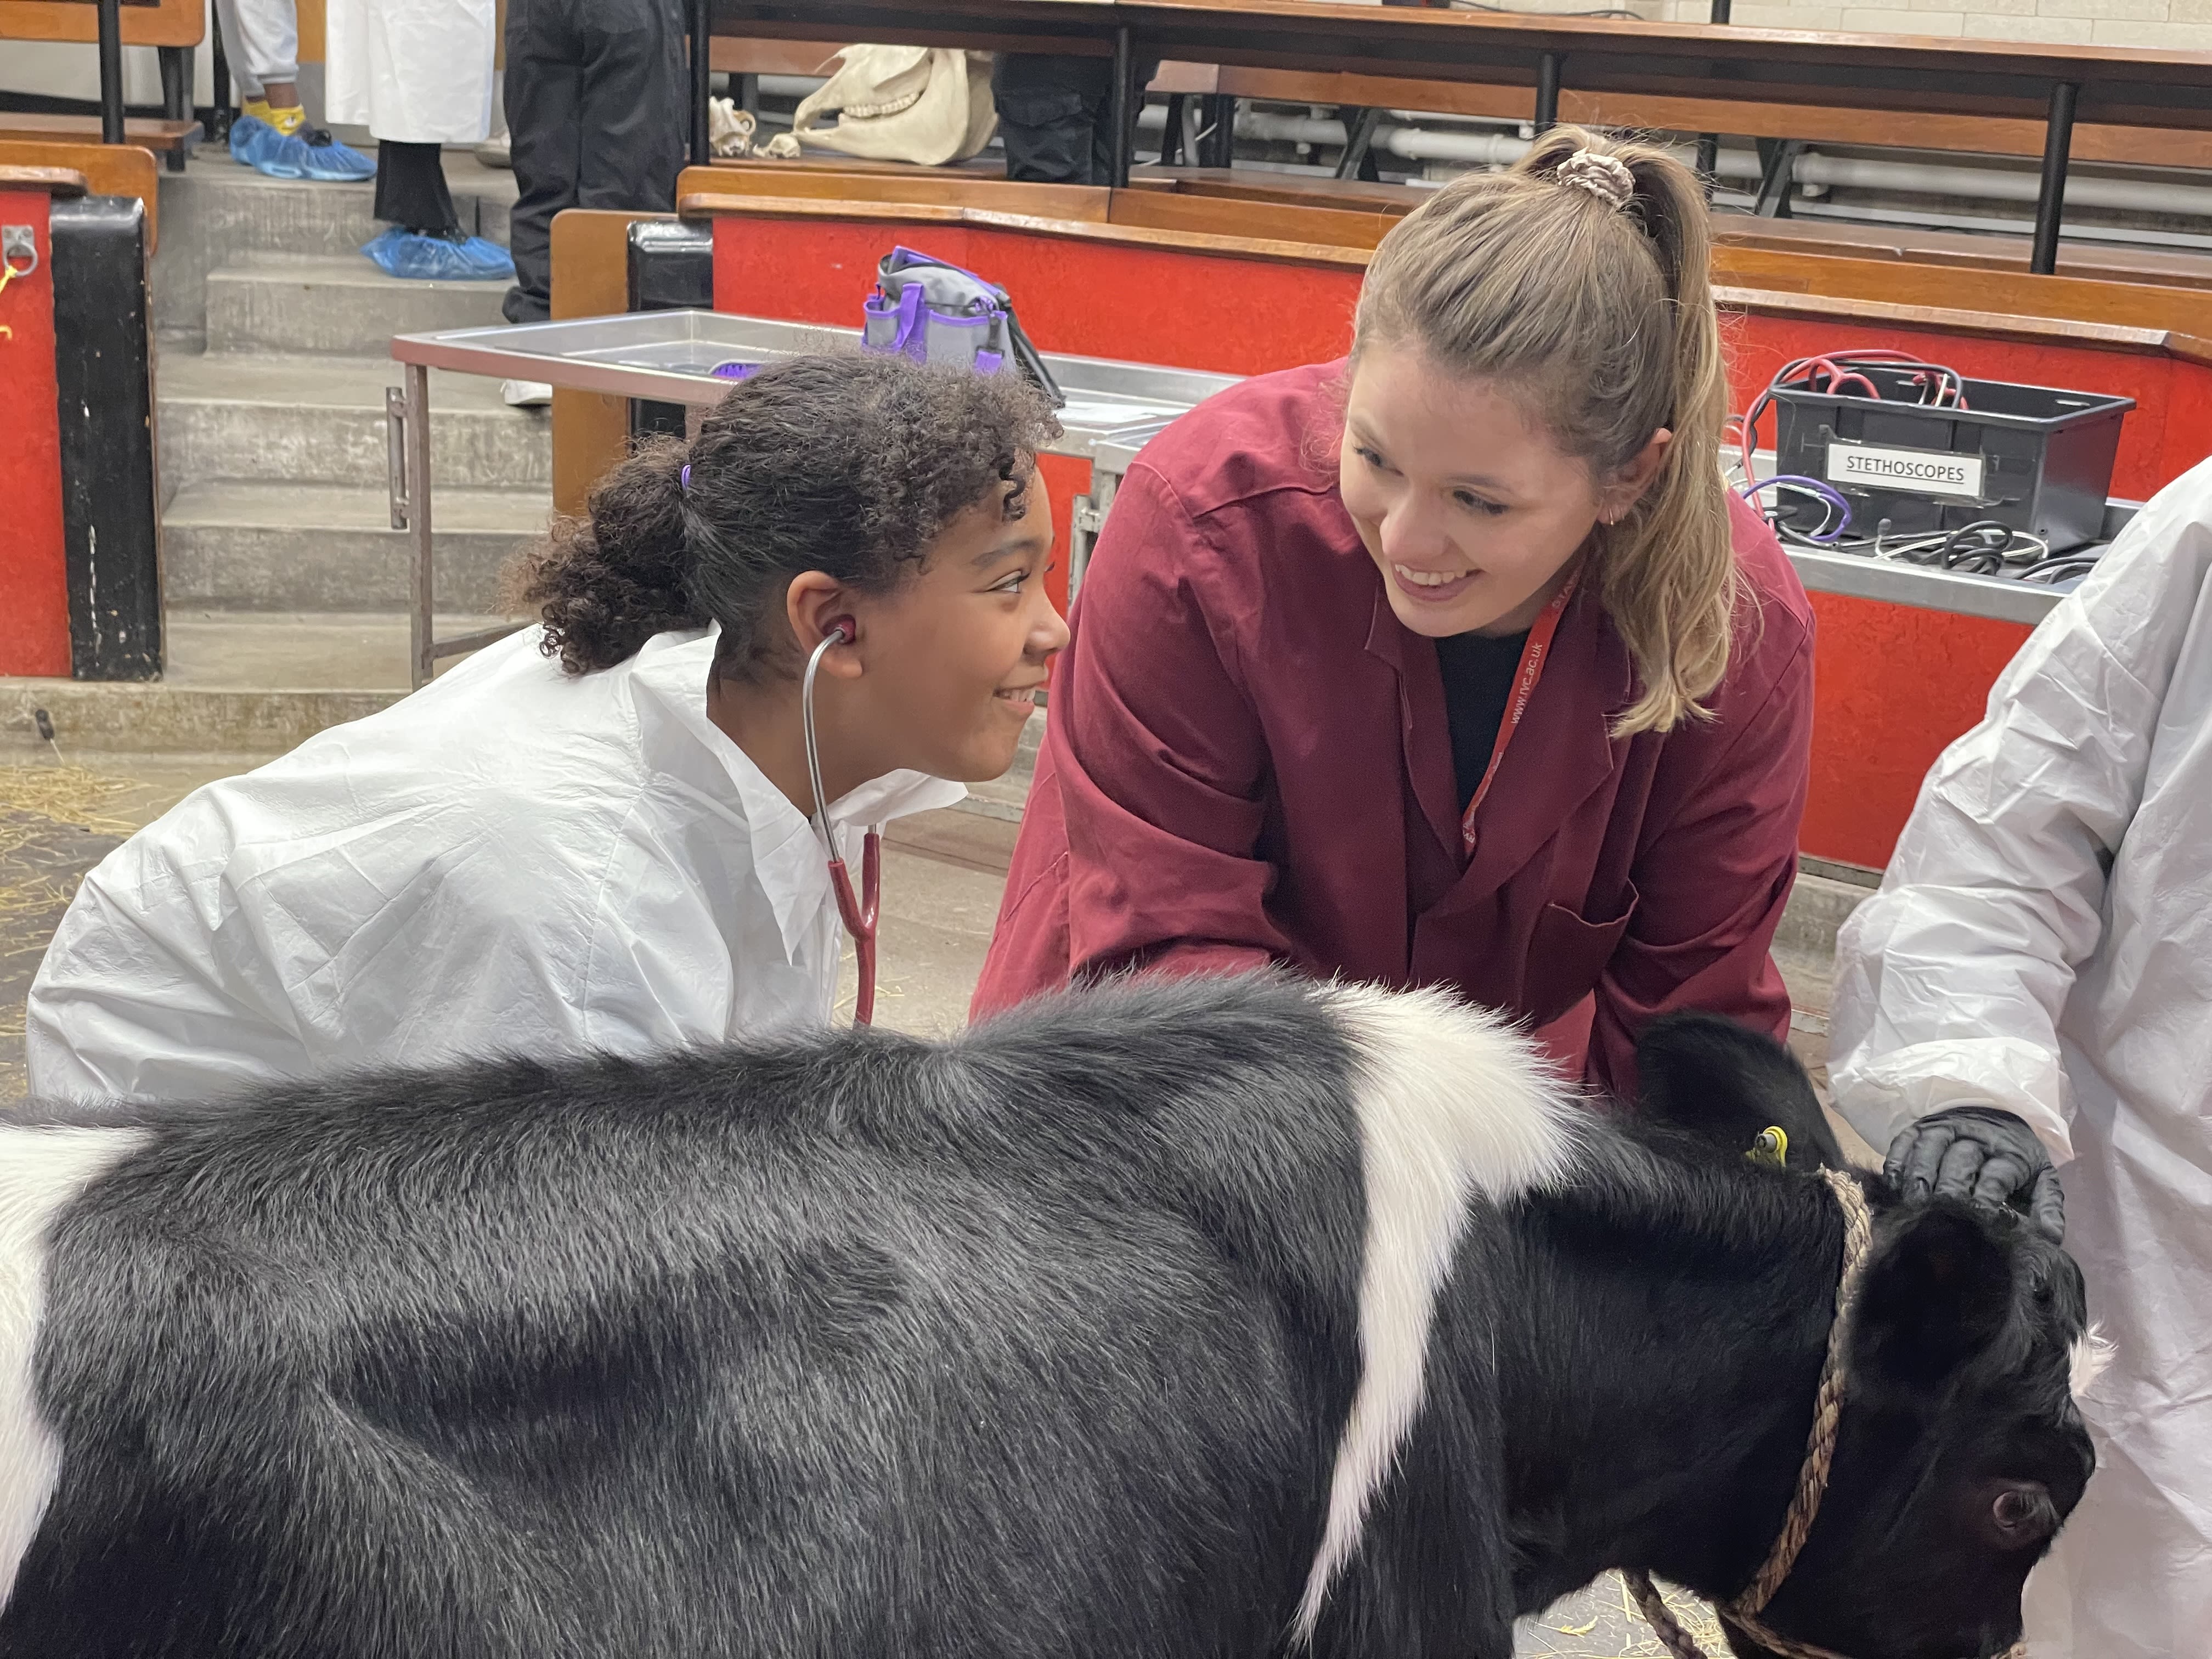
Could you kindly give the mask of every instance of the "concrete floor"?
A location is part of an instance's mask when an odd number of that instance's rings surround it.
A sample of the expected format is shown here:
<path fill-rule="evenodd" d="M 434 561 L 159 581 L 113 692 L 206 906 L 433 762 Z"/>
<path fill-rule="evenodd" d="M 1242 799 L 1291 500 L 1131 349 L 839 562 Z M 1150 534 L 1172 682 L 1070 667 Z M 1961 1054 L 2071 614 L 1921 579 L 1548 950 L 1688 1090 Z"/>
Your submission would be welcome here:
<path fill-rule="evenodd" d="M 58 778 L 53 756 L 32 756 L 24 765 L 0 765 L 0 1103 L 22 1097 L 22 1001 L 46 941 L 83 873 L 123 839 L 202 783 L 257 763 L 233 757 L 88 754 L 83 766 Z M 958 1030 L 990 939 L 1017 824 L 963 811 L 922 814 L 896 825 L 884 852 L 878 1020 L 885 1026 L 921 1036 Z M 1516 1659 L 1663 1659 L 1663 1650 L 1632 1611 L 1619 1579 L 1608 1576 L 1540 1615 L 1522 1621 Z M 1820 1006 L 1801 1011 L 1800 1050 L 1813 1063 L 1825 1057 L 1825 976 L 1817 963 L 1799 963 L 1792 981 L 1820 995 Z M 1706 1611 L 1689 1598 L 1669 1598 L 1710 1654 L 1728 1651 Z M 371 626 L 349 642 L 362 666 L 384 654 L 387 629 Z M 272 627 L 267 649 L 288 654 L 302 647 Z M 184 672 L 223 676 L 220 663 L 191 664 L 183 639 Z M 848 957 L 842 1006 L 850 1012 L 853 979 Z M 336 633 L 325 645 L 349 648 Z"/>

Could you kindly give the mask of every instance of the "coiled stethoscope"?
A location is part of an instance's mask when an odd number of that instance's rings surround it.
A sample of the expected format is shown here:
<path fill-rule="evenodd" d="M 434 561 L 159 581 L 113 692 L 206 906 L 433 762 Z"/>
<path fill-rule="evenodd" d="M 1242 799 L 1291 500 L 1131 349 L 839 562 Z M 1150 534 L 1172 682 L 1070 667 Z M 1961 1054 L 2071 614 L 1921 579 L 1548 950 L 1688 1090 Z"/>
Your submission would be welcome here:
<path fill-rule="evenodd" d="M 857 971 L 854 1023 L 872 1024 L 877 970 L 877 940 L 880 893 L 881 825 L 869 826 L 865 836 L 860 892 L 857 898 L 829 817 L 815 726 L 814 690 L 817 673 L 823 656 L 833 646 L 856 642 L 858 623 L 849 617 L 836 620 L 811 654 L 802 680 L 802 722 L 804 744 L 814 808 L 811 819 L 824 849 L 828 870 L 842 924 L 854 942 Z"/>

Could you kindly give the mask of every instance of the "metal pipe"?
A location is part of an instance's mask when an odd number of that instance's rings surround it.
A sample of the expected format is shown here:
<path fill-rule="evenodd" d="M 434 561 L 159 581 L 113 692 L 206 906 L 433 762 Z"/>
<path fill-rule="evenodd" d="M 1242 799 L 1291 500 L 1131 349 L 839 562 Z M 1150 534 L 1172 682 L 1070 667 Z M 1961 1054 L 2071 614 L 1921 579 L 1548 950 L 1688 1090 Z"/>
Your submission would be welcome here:
<path fill-rule="evenodd" d="M 2039 275 L 2055 272 L 2078 86 L 2063 81 L 2052 87 L 2047 118 L 2045 146 L 2039 185 L 2038 204 L 2030 261 L 2030 271 Z"/>
<path fill-rule="evenodd" d="M 102 143 L 108 145 L 121 145 L 125 137 L 120 15 L 120 0 L 97 0 L 98 57 Z"/>

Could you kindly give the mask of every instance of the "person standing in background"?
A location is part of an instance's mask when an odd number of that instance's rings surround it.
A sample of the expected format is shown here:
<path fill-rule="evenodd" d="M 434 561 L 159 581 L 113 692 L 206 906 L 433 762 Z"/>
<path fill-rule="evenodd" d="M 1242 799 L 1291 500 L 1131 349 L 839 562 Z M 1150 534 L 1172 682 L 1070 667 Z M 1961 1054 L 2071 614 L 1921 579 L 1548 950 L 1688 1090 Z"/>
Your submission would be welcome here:
<path fill-rule="evenodd" d="M 228 143 L 234 160 L 271 177 L 336 181 L 364 181 L 375 172 L 375 162 L 309 124 L 297 89 L 298 33 L 295 0 L 216 0 L 220 27 L 241 102 L 239 118 L 233 123 Z"/>
<path fill-rule="evenodd" d="M 1111 184 L 1112 59 L 1024 53 L 1000 53 L 993 63 L 993 90 L 1009 180 L 1104 185 Z M 1158 71 L 1159 59 L 1139 64 L 1136 82 L 1141 90 Z"/>
<path fill-rule="evenodd" d="M 570 208 L 634 211 L 671 211 L 677 179 L 685 161 L 689 100 L 685 17 L 679 0 L 509 0 L 504 93 L 513 167 L 519 188 L 511 238 L 517 280 L 504 299 L 505 316 L 516 324 L 550 318 L 550 227 L 556 214 Z"/>
<path fill-rule="evenodd" d="M 680 0 L 508 0 L 504 90 L 511 161 L 520 192 L 510 226 L 515 283 L 504 297 L 504 315 L 514 324 L 545 321 L 550 315 L 550 230 L 556 215 L 570 208 L 665 212 L 673 208 L 676 181 L 687 157 L 687 22 Z M 539 381 L 507 380 L 501 386 L 506 402 L 520 407 L 550 403 L 551 386 Z"/>
<path fill-rule="evenodd" d="M 367 126 L 378 143 L 374 216 L 391 226 L 362 250 L 390 274 L 411 278 L 511 279 L 514 269 L 506 250 L 462 228 L 444 174 L 440 150 L 447 143 L 474 145 L 489 133 L 496 31 L 496 0 L 328 0 L 328 115 L 334 124 Z"/>

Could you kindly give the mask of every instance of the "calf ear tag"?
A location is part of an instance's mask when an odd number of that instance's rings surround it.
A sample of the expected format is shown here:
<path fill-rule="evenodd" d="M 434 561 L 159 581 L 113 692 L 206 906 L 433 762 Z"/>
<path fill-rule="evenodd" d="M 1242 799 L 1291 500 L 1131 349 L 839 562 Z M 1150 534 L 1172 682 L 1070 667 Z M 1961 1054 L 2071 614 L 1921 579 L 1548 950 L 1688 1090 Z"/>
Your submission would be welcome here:
<path fill-rule="evenodd" d="M 1770 1126 L 1761 1131 L 1746 1156 L 1749 1161 L 1778 1168 L 1786 1167 L 1789 1143 L 1787 1133 L 1778 1126 Z"/>

